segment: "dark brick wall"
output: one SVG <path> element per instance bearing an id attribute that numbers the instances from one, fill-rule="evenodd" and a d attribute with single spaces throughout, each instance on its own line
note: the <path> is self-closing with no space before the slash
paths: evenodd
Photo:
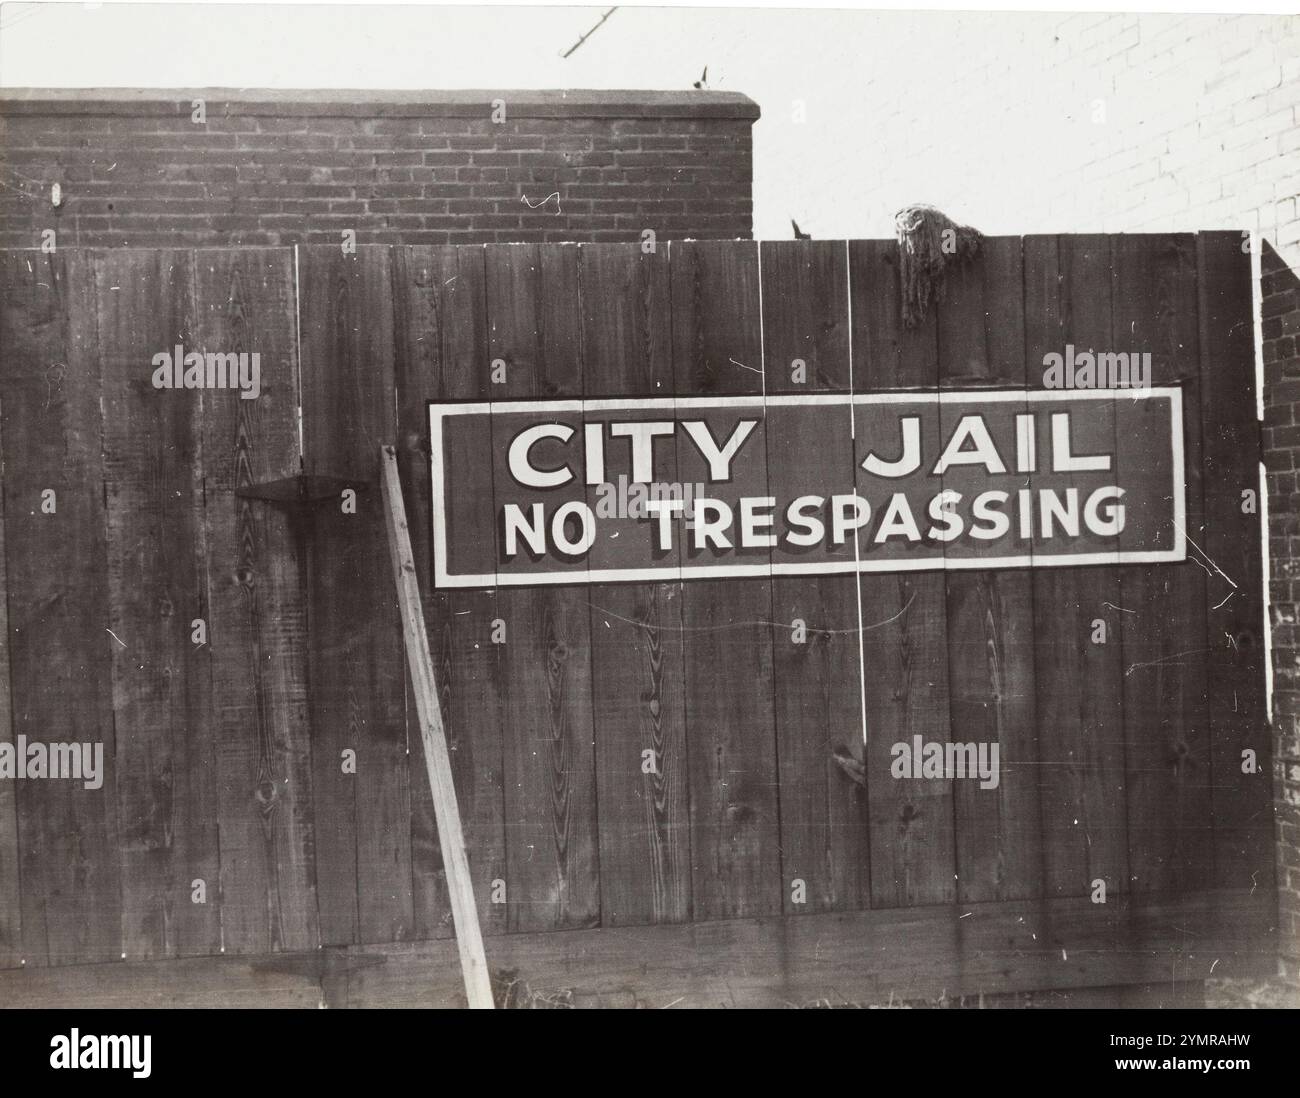
<path id="1" fill-rule="evenodd" d="M 429 244 L 568 240 L 627 241 L 652 228 L 659 238 L 748 238 L 751 233 L 751 127 L 759 108 L 742 94 L 711 92 L 388 92 L 72 91 L 35 89 L 0 93 L 0 247 L 37 247 L 43 230 L 55 229 L 59 246 L 151 246 L 336 243 L 351 229 L 358 243 Z M 194 100 L 203 99 L 207 122 L 192 122 Z M 504 102 L 505 121 L 493 121 L 493 101 Z M 51 185 L 62 188 L 61 206 L 51 204 Z"/>
<path id="2" fill-rule="evenodd" d="M 1276 761 L 1280 940 L 1285 974 L 1300 981 L 1300 621 L 1300 359 L 1300 278 L 1270 246 L 1264 246 L 1261 263 L 1263 357 L 1265 376 L 1265 456 L 1269 498 L 1270 580 Z"/>

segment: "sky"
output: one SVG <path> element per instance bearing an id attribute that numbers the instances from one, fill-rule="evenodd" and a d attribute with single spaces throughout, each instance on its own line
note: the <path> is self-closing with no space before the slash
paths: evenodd
<path id="1" fill-rule="evenodd" d="M 74 4 L 4 4 L 0 9 L 0 85 L 11 87 L 485 88 L 689 89 L 708 67 L 708 87 L 743 92 L 758 102 L 764 114 L 755 127 L 755 235 L 789 239 L 791 217 L 819 237 L 891 236 L 890 197 L 867 216 L 853 192 L 866 186 L 871 114 L 877 107 L 867 69 L 886 62 L 893 29 L 930 20 L 936 35 L 955 49 L 971 19 L 990 26 L 1008 17 L 730 8 L 619 8 L 567 58 L 561 56 L 594 26 L 607 8 L 529 7 L 104 5 Z M 894 206 L 933 198 L 908 194 Z"/>
<path id="2" fill-rule="evenodd" d="M 761 239 L 789 239 L 792 218 L 818 239 L 892 237 L 894 211 L 924 201 L 990 234 L 1113 228 L 1097 211 L 1123 210 L 1122 195 L 1077 193 L 1073 167 L 1101 157 L 1122 134 L 1136 134 L 1151 105 L 1145 90 L 1124 100 L 1104 71 L 1065 62 L 1099 16 L 1044 13 L 926 12 L 724 7 L 619 7 L 597 28 L 605 7 L 7 3 L 0 6 L 0 86 L 58 87 L 456 89 L 689 89 L 707 68 L 708 87 L 747 93 L 763 111 L 754 128 L 754 234 Z M 1167 93 L 1194 112 L 1203 86 L 1221 66 L 1213 51 L 1217 30 L 1161 78 Z M 1182 35 L 1181 21 L 1144 18 L 1145 33 Z M 1112 123 L 1101 129 L 1088 121 L 1099 97 L 1106 97 Z M 1064 215 L 1041 200 L 1046 188 L 1068 205 Z"/>

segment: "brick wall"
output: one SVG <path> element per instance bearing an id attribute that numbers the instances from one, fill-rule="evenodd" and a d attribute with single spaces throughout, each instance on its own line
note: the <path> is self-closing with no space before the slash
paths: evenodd
<path id="1" fill-rule="evenodd" d="M 150 246 L 337 243 L 346 229 L 356 232 L 356 242 L 429 244 L 569 240 L 635 241 L 646 228 L 661 237 L 734 238 L 751 235 L 751 125 L 760 112 L 743 94 L 718 92 L 403 92 L 57 91 L 35 89 L 0 92 L 0 247 L 39 247 L 43 229 L 55 229 L 59 246 Z M 195 99 L 203 99 L 205 122 L 193 121 Z M 63 190 L 59 208 L 49 199 L 54 182 Z M 496 100 L 504 103 L 504 121 L 492 119 Z"/>
<path id="2" fill-rule="evenodd" d="M 1283 965 L 1290 977 L 1300 982 L 1300 620 L 1300 348 L 1300 276 L 1273 249 L 1265 247 L 1262 258 L 1261 306 L 1266 399 L 1264 428 L 1269 502 L 1270 592 L 1273 650 L 1280 927 L 1284 951 Z"/>
<path id="3" fill-rule="evenodd" d="M 763 103 L 758 201 L 767 200 L 766 149 L 814 141 L 832 150 L 816 163 L 815 174 L 832 182 L 804 201 L 787 199 L 815 235 L 862 234 L 843 223 L 851 216 L 880 235 L 888 232 L 894 210 L 925 200 L 990 233 L 1119 232 L 1237 229 L 1257 231 L 1294 267 L 1300 266 L 1300 18 L 1271 16 L 1144 15 L 1096 13 L 993 14 L 989 13 L 885 15 L 858 68 L 864 76 L 844 106 L 809 99 L 807 123 L 795 124 L 787 107 L 751 80 L 745 84 Z M 855 179 L 862 179 L 861 197 L 845 198 Z"/>
<path id="4" fill-rule="evenodd" d="M 1300 273 L 1266 242 L 1261 251 L 1260 305 L 1265 404 L 1263 438 L 1268 498 L 1269 606 L 1272 643 L 1275 794 L 1280 971 L 1275 981 L 1225 981 L 1209 985 L 1209 1005 L 1284 1007 L 1300 1006 Z"/>

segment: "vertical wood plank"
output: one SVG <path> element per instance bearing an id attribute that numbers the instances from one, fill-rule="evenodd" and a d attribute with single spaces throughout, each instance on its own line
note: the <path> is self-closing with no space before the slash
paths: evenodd
<path id="1" fill-rule="evenodd" d="M 260 354 L 260 397 L 213 402 L 205 414 L 203 442 L 213 700 L 215 708 L 223 950 L 229 954 L 314 949 L 318 943 L 310 736 L 307 708 L 305 572 L 305 530 L 284 508 L 235 495 L 236 490 L 295 475 L 299 469 L 297 442 L 298 399 L 293 256 L 289 249 L 196 252 L 197 341 L 205 347 Z"/>
<path id="2" fill-rule="evenodd" d="M 449 934 L 449 911 L 425 780 L 408 776 L 413 737 L 374 477 L 377 442 L 397 437 L 417 562 L 428 558 L 427 399 L 742 393 L 1036 383 L 1043 353 L 1066 345 L 1155 353 L 1155 383 L 1183 386 L 1190 553 L 1187 564 L 860 576 L 716 581 L 434 593 L 421 581 L 484 929 L 544 929 L 875 906 L 1085 894 L 1094 878 L 1144 894 L 1271 881 L 1268 735 L 1264 726 L 1258 517 L 1241 512 L 1241 489 L 1257 487 L 1248 260 L 1234 235 L 1112 238 L 1095 237 L 1028 238 L 991 241 L 981 263 L 953 275 L 936 317 L 917 333 L 900 331 L 893 242 L 853 242 L 846 288 L 840 244 L 816 242 L 763 247 L 761 309 L 757 247 L 733 242 L 677 245 L 649 257 L 617 245 L 303 253 L 307 472 L 355 480 L 359 513 L 297 510 L 235 497 L 234 489 L 298 473 L 292 253 L 12 255 L 4 263 L 0 451 L 6 456 L 0 528 L 0 738 L 102 740 L 109 770 L 100 792 L 61 782 L 0 783 L 0 967 L 217 951 L 256 952 Z M 889 747 L 916 734 L 929 741 L 997 739 L 1003 752 L 1000 789 L 891 778 Z M 178 343 L 195 350 L 262 352 L 262 396 L 152 390 L 150 355 Z M 811 445 L 783 431 L 768 408 L 764 480 L 779 497 L 787 457 Z M 868 711 L 867 790 L 851 785 L 828 760 L 834 743 L 860 744 L 860 702 Z M 1122 439 L 1120 477 L 1144 475 L 1144 437 Z M 785 624 L 798 616 L 814 628 L 807 646 L 792 646 Z M 858 621 L 864 623 L 865 697 L 858 695 Z M 191 618 L 206 618 L 210 645 L 189 643 Z M 209 905 L 188 902 L 193 877 L 209 882 Z M 808 386 L 788 382 L 793 357 L 808 361 Z M 341 774 L 342 747 L 358 750 L 358 775 Z M 57 515 L 39 513 L 42 488 L 58 490 Z M 507 385 L 489 383 L 491 359 L 507 361 Z M 808 904 L 791 904 L 791 878 L 807 881 Z M 846 291 L 852 296 L 853 370 L 849 377 Z M 643 749 L 657 751 L 660 774 L 641 773 Z M 1258 775 L 1240 774 L 1245 747 L 1256 749 Z M 1093 619 L 1108 622 L 1108 644 L 1090 643 Z M 506 880 L 509 905 L 489 902 L 496 879 Z M 508 644 L 490 641 L 496 619 L 507 622 Z"/>
<path id="3" fill-rule="evenodd" d="M 526 589 L 504 587 L 498 591 L 498 612 L 508 631 L 504 648 L 506 712 L 505 768 L 507 799 L 507 915 L 509 930 L 558 929 L 596 925 L 600 911 L 591 682 L 590 600 L 585 586 Z M 489 358 L 505 362 L 506 382 L 492 386 L 493 400 L 524 397 L 581 397 L 583 367 L 576 246 L 490 245 L 485 248 Z"/>
<path id="4" fill-rule="evenodd" d="M 28 779 L 16 784 L 22 889 L 22 958 L 28 966 L 116 960 L 120 957 L 122 928 L 111 666 L 101 431 L 99 351 L 95 304 L 94 261 L 89 253 L 8 252 L 3 262 L 3 325 L 2 424 L 13 733 L 30 741 L 103 744 L 102 786 L 90 791 L 79 781 Z M 42 510 L 42 492 L 54 491 L 55 513 Z"/>
<path id="5" fill-rule="evenodd" d="M 429 564 L 430 502 L 428 400 L 488 400 L 491 395 L 485 321 L 485 277 L 482 247 L 420 247 L 394 248 L 395 374 L 398 392 L 399 461 L 430 639 L 480 919 L 485 935 L 505 931 L 506 903 L 493 901 L 493 882 L 506 880 L 506 838 L 503 764 L 504 676 L 500 647 L 490 640 L 498 614 L 495 590 L 433 591 Z M 430 791 L 420 775 L 414 775 L 411 790 L 411 831 L 415 937 L 445 937 L 451 933 L 449 900 Z M 408 742 L 416 743 L 414 700 L 408 698 Z"/>
<path id="6" fill-rule="evenodd" d="M 773 576 L 774 703 L 779 757 L 783 904 L 787 914 L 861 908 L 870 902 L 866 798 L 833 761 L 834 748 L 860 746 L 862 705 L 856 574 L 815 577 Z M 847 249 L 842 241 L 763 243 L 761 247 L 767 394 L 851 391 Z M 855 481 L 851 406 L 826 408 L 820 423 L 801 409 L 794 413 L 770 404 L 766 416 L 770 494 L 782 505 L 806 491 L 812 477 L 833 493 L 852 493 Z M 793 881 L 803 880 L 806 890 L 803 902 L 794 903 Z M 803 622 L 808 632 L 796 641 L 794 621 Z M 795 360 L 803 361 L 803 380 L 795 380 Z"/>
<path id="7" fill-rule="evenodd" d="M 241 400 L 237 391 L 153 388 L 155 354 L 222 352 L 223 347 L 200 347 L 194 340 L 193 255 L 186 251 L 114 251 L 103 252 L 97 259 L 96 292 L 102 367 L 111 654 L 116 722 L 123 917 L 123 952 L 128 959 L 216 953 L 220 945 L 219 871 L 210 646 L 192 643 L 192 621 L 207 620 L 201 441 L 203 414 L 217 403 Z M 203 881 L 204 903 L 193 903 L 193 881 Z"/>
<path id="8" fill-rule="evenodd" d="M 771 582 L 764 577 L 739 580 L 695 579 L 684 585 L 682 596 L 687 727 L 690 779 L 693 916 L 698 919 L 769 914 L 781 911 L 780 829 L 772 681 Z M 761 324 L 757 245 L 735 242 L 671 242 L 669 255 L 673 314 L 673 349 L 678 396 L 762 393 Z M 767 481 L 761 450 L 748 455 L 747 476 Z M 686 477 L 688 443 L 678 441 L 679 472 Z"/>
<path id="9" fill-rule="evenodd" d="M 864 695 L 867 730 L 865 754 L 871 859 L 871 906 L 896 907 L 950 902 L 957 896 L 952 782 L 896 779 L 891 775 L 891 745 L 921 736 L 926 743 L 947 741 L 950 727 L 947 613 L 942 572 L 904 572 L 896 574 L 865 574 L 860 577 L 865 668 Z M 938 383 L 937 330 L 933 312 L 916 332 L 902 328 L 896 246 L 893 241 L 852 241 L 850 247 L 855 392 L 910 388 L 936 391 Z M 854 463 L 860 462 L 869 443 L 858 415 Z"/>
<path id="10" fill-rule="evenodd" d="M 970 777 L 955 782 L 958 895 L 963 902 L 1021 899 L 1042 895 L 1042 850 L 1039 826 L 1038 749 L 1035 725 L 1032 578 L 1024 568 L 993 571 L 949 571 L 946 576 L 952 736 L 955 741 L 999 744 L 1001 775 L 996 789 L 986 789 Z M 1023 268 L 1020 237 L 987 238 L 976 261 L 948 272 L 944 299 L 938 306 L 940 387 L 948 393 L 966 386 L 1025 386 Z M 958 466 L 945 472 L 942 485 L 969 498 L 986 474 Z M 941 401 L 941 427 L 945 439 L 956 424 L 958 415 Z M 946 544 L 947 555 L 959 550 L 956 543 Z"/>
<path id="11" fill-rule="evenodd" d="M 1121 574 L 1123 621 L 1124 696 L 1131 890 L 1141 896 L 1207 886 L 1212 876 L 1214 845 L 1210 812 L 1211 759 L 1206 710 L 1206 565 L 1196 562 L 1197 550 L 1189 544 L 1186 563 L 1124 565 Z M 1183 395 L 1187 535 L 1204 549 L 1201 448 L 1200 362 L 1198 339 L 1195 239 L 1188 234 L 1119 236 L 1113 239 L 1113 349 L 1152 354 L 1152 385 L 1181 385 Z M 1119 434 L 1119 476 L 1137 477 L 1153 464 L 1146 456 L 1157 435 L 1140 429 Z M 1138 401 L 1137 414 L 1148 406 Z M 1128 548 L 1121 532 L 1121 549 Z"/>
<path id="12" fill-rule="evenodd" d="M 21 919 L 21 899 L 19 869 L 19 845 L 16 785 L 12 782 L 0 782 L 0 968 L 18 967 L 22 960 Z M 0 478 L 0 744 L 14 745 L 8 616 L 8 590 L 5 551 L 4 484 Z M 4 454 L 2 433 L 4 412 L 0 407 L 0 458 Z M 4 398 L 4 388 L 0 385 L 0 406 Z"/>
<path id="13" fill-rule="evenodd" d="M 617 925 L 682 921 L 689 917 L 691 888 L 689 778 L 685 720 L 681 581 L 639 584 L 596 584 L 591 585 L 592 677 L 598 792 L 602 924 Z M 580 246 L 585 397 L 671 395 L 674 391 L 668 250 L 646 254 L 636 245 L 588 244 Z M 671 445 L 656 448 L 656 482 L 677 483 L 675 454 Z M 607 458 L 606 483 L 617 484 L 620 473 L 631 479 L 627 453 L 618 452 Z M 593 548 L 593 567 L 599 567 L 602 546 Z M 649 770 L 643 764 L 645 751 L 654 752 Z"/>
<path id="14" fill-rule="evenodd" d="M 1118 567 L 1040 567 L 1033 574 L 1036 698 L 1039 737 L 1045 894 L 1049 896 L 1080 896 L 1090 893 L 1094 879 L 1104 880 L 1108 896 L 1121 895 L 1127 886 L 1127 836 L 1125 824 L 1121 609 Z M 1064 354 L 1067 345 L 1095 352 L 1109 347 L 1111 327 L 1110 276 L 1110 238 L 1103 236 L 1025 237 L 1026 360 L 1031 388 L 1046 353 Z M 1095 446 L 1081 440 L 1080 449 L 1089 452 L 1114 452 L 1114 415 L 1109 406 L 1097 416 L 1104 426 Z M 1100 620 L 1106 628 L 1105 643 L 1094 643 L 1094 622 Z"/>
<path id="15" fill-rule="evenodd" d="M 299 253 L 301 297 L 304 473 L 333 478 L 355 490 L 355 513 L 347 513 L 340 498 L 324 500 L 311 509 L 309 679 L 311 687 L 317 827 L 316 861 L 322 944 L 400 941 L 412 936 L 412 891 L 404 660 L 399 616 L 391 578 L 378 566 L 387 556 L 377 462 L 380 445 L 395 440 L 391 263 L 388 247 L 364 247 L 347 256 L 337 247 L 303 247 Z M 344 752 L 355 751 L 355 773 L 346 772 Z"/>
<path id="16" fill-rule="evenodd" d="M 1266 721 L 1265 698 L 1259 474 L 1259 438 L 1255 386 L 1250 256 L 1242 251 L 1239 233 L 1199 233 L 1198 255 L 1205 525 L 1202 546 L 1212 566 L 1206 579 L 1207 717 L 1212 754 L 1212 801 L 1215 830 L 1215 883 L 1218 888 L 1267 886 L 1275 871 L 1271 816 L 1272 735 Z M 1244 750 L 1255 751 L 1255 773 L 1242 773 Z M 1257 506 L 1247 511 L 1243 491 L 1254 492 Z"/>

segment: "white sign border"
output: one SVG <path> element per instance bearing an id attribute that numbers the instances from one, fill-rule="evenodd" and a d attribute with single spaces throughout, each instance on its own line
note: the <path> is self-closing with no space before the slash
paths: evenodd
<path id="1" fill-rule="evenodd" d="M 1186 561 L 1186 480 L 1184 464 L 1182 389 L 1176 385 L 1139 389 L 1085 389 L 1017 390 L 972 388 L 851 394 L 789 394 L 667 398 L 635 397 L 484 402 L 429 402 L 431 518 L 435 590 L 571 585 L 617 582 L 672 582 L 676 579 L 884 573 L 1175 562 Z M 443 420 L 457 415 L 637 410 L 676 410 L 698 408 L 759 408 L 770 405 L 864 405 L 898 403 L 941 402 L 944 398 L 993 402 L 1051 403 L 1056 401 L 1115 400 L 1124 399 L 1169 398 L 1175 541 L 1173 549 L 1108 552 L 948 558 L 773 563 L 760 565 L 683 566 L 505 574 L 489 573 L 448 574 L 447 535 L 443 505 L 447 485 L 443 465 Z"/>

